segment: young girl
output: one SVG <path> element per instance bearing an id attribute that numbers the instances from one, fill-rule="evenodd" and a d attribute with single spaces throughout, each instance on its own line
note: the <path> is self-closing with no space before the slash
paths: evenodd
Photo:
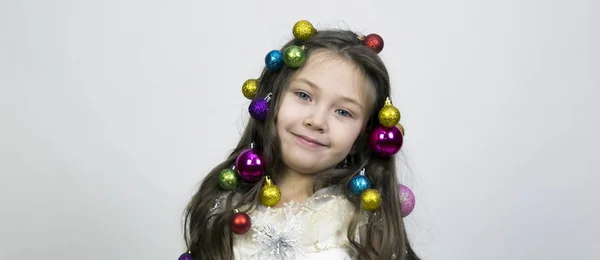
<path id="1" fill-rule="evenodd" d="M 400 113 L 391 103 L 388 71 L 377 54 L 383 49 L 383 40 L 377 35 L 360 36 L 350 31 L 334 30 L 316 30 L 308 21 L 299 21 L 293 28 L 294 39 L 278 50 L 269 52 L 265 59 L 266 67 L 259 79 L 246 81 L 243 86 L 243 94 L 252 101 L 249 107 L 251 118 L 239 143 L 226 160 L 217 166 L 207 175 L 186 209 L 185 222 L 185 240 L 189 251 L 179 258 L 201 260 L 212 259 L 419 259 L 410 246 L 402 218 L 407 213 L 401 211 L 394 155 L 402 145 L 402 126 L 398 124 Z"/>

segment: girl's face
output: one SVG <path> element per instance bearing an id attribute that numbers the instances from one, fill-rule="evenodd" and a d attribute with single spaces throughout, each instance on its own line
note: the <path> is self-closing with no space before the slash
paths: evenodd
<path id="1" fill-rule="evenodd" d="M 363 75 L 352 62 L 329 52 L 323 51 L 314 51 L 302 68 L 291 80 L 288 88 L 283 94 L 277 118 L 277 130 L 280 138 L 283 162 L 291 170 L 304 174 L 312 174 L 335 167 L 349 154 L 358 136 L 363 130 L 370 112 L 371 86 L 367 85 Z"/>

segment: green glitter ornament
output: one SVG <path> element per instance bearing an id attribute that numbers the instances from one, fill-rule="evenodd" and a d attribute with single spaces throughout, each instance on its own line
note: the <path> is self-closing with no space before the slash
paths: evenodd
<path id="1" fill-rule="evenodd" d="M 303 63 L 305 59 L 305 52 L 303 48 L 298 46 L 290 46 L 285 49 L 284 54 L 284 62 L 288 67 L 292 68 L 296 68 L 300 67 Z"/>
<path id="2" fill-rule="evenodd" d="M 230 169 L 225 169 L 220 172 L 219 177 L 219 185 L 222 189 L 227 190 L 232 190 L 236 188 L 239 184 L 239 178 L 237 172 L 232 168 Z"/>

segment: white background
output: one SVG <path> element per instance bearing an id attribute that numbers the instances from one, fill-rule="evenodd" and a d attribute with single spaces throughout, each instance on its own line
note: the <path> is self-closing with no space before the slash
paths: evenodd
<path id="1" fill-rule="evenodd" d="M 252 1 L 126 0 L 82 1 L 3 0 L 0 4 L 0 259 L 176 259 L 184 249 L 181 236 L 181 213 L 200 179 L 232 150 L 247 119 L 247 101 L 240 92 L 243 81 L 259 76 L 265 54 L 290 39 L 292 26 L 297 20 L 308 19 L 318 28 L 348 28 L 364 34 L 375 32 L 383 36 L 386 45 L 381 54 L 391 74 L 394 104 L 402 111 L 406 135 L 404 150 L 410 172 L 403 173 L 405 182 L 417 195 L 417 206 L 406 220 L 415 249 L 425 259 L 600 259 L 599 239 L 600 132 L 600 25 L 598 1 L 484 0 L 436 1 Z"/>

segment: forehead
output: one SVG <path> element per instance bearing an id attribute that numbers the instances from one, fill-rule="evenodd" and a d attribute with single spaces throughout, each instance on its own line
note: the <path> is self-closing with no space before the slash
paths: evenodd
<path id="1" fill-rule="evenodd" d="M 339 55 L 328 51 L 317 50 L 311 54 L 304 65 L 300 70 L 292 79 L 306 79 L 314 83 L 322 91 L 335 96 L 345 96 L 354 99 L 362 104 L 366 109 L 371 102 L 373 90 L 364 74 L 353 61 L 348 58 Z"/>

